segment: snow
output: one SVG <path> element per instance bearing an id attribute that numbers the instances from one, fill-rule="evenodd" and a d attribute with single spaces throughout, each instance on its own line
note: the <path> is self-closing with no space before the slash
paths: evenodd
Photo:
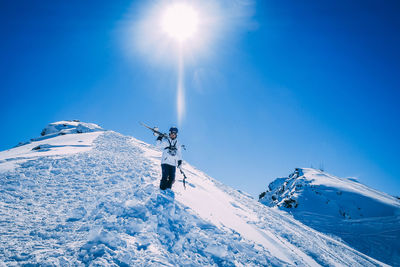
<path id="1" fill-rule="evenodd" d="M 59 156 L 89 151 L 92 147 L 93 141 L 105 130 L 96 124 L 92 123 L 86 123 L 75 120 L 73 121 L 62 121 L 51 123 L 44 128 L 41 133 L 42 136 L 37 138 L 33 138 L 28 142 L 24 142 L 14 148 L 0 152 L 0 172 L 14 169 L 17 165 L 37 157 L 48 156 Z"/>
<path id="2" fill-rule="evenodd" d="M 0 172 L 10 170 L 22 163 L 35 158 L 47 156 L 59 156 L 89 151 L 92 147 L 92 143 L 102 132 L 90 132 L 92 133 L 73 134 L 56 136 L 52 138 L 39 141 L 33 141 L 28 144 L 0 152 Z"/>
<path id="3" fill-rule="evenodd" d="M 270 207 L 277 207 L 292 214 L 294 218 L 319 231 L 333 236 L 344 241 L 356 249 L 372 257 L 392 265 L 400 265 L 400 221 L 400 201 L 393 197 L 368 187 L 353 178 L 340 178 L 319 170 L 308 168 L 298 169 L 292 174 L 285 178 L 278 178 L 269 185 L 269 189 L 259 201 Z"/>
<path id="4" fill-rule="evenodd" d="M 124 136 L 111 131 L 72 133 L 30 143 L 1 153 L 0 196 L 0 261 L 9 266 L 29 264 L 56 265 L 147 266 L 151 265 L 174 266 L 309 266 L 327 265 L 378 266 L 385 265 L 351 248 L 339 240 L 323 234 L 304 225 L 285 212 L 265 206 L 247 195 L 224 185 L 187 163 L 182 166 L 188 178 L 187 190 L 183 189 L 182 178 L 178 172 L 174 189 L 160 192 L 159 185 L 161 152 L 154 147 L 131 137 Z M 10 162 L 14 163 L 12 168 L 4 168 Z M 31 150 L 39 146 L 39 150 Z"/>
<path id="5" fill-rule="evenodd" d="M 72 121 L 62 121 L 51 123 L 43 129 L 41 134 L 42 136 L 46 136 L 56 134 L 62 134 L 81 133 L 85 133 L 99 131 L 103 131 L 104 129 L 97 125 L 98 124 L 81 122 L 78 120 L 74 120 Z"/>
<path id="6" fill-rule="evenodd" d="M 340 189 L 344 191 L 351 192 L 362 195 L 369 198 L 373 198 L 389 205 L 392 205 L 400 209 L 400 204 L 395 198 L 384 193 L 373 189 L 366 186 L 358 182 L 357 179 L 352 178 L 348 179 L 344 178 L 340 178 L 323 172 L 323 171 L 308 168 L 303 170 L 308 177 L 312 177 L 311 184 L 315 186 L 321 186 L 330 187 Z"/>

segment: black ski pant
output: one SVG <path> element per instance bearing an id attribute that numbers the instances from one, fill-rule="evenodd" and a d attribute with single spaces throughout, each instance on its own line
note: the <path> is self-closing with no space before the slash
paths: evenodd
<path id="1" fill-rule="evenodd" d="M 161 190 L 165 190 L 168 188 L 170 188 L 171 189 L 173 182 L 174 184 L 175 178 L 176 167 L 168 164 L 161 164 L 162 172 L 162 176 L 160 184 L 160 188 Z"/>

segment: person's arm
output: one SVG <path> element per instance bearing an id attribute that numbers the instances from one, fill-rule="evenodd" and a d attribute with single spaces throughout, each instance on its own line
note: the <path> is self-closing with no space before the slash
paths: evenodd
<path id="1" fill-rule="evenodd" d="M 163 147 L 163 143 L 166 141 L 164 141 L 164 137 L 163 135 L 159 135 L 156 140 L 156 147 L 161 148 Z"/>

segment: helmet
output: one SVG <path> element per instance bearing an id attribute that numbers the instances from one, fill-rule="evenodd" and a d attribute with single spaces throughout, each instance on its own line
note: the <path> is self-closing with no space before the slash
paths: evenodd
<path id="1" fill-rule="evenodd" d="M 174 126 L 170 128 L 169 131 L 171 133 L 176 133 L 177 135 L 178 131 L 178 128 Z"/>

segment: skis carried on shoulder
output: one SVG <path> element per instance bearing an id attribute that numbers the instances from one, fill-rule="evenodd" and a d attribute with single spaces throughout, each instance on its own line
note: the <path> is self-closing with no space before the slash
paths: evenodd
<path id="1" fill-rule="evenodd" d="M 141 122 L 140 123 L 141 125 L 147 128 L 152 131 L 155 136 L 159 136 L 162 135 L 160 136 L 165 137 L 168 135 L 164 133 L 162 133 L 160 132 L 158 127 L 151 127 Z"/>
<path id="2" fill-rule="evenodd" d="M 164 133 L 160 132 L 158 127 L 151 127 L 141 122 L 140 123 L 140 124 L 153 132 L 154 136 L 161 136 L 167 138 L 168 135 Z M 183 171 L 181 167 L 178 167 L 183 177 L 183 184 L 185 191 L 186 189 L 186 181 L 187 177 Z M 180 146 L 185 150 L 186 150 L 185 144 Z"/>
<path id="3" fill-rule="evenodd" d="M 162 133 L 160 132 L 158 127 L 151 127 L 141 122 L 140 123 L 141 125 L 147 128 L 153 132 L 154 136 L 159 136 L 161 135 L 162 137 L 166 137 L 169 136 L 165 133 Z M 181 145 L 182 149 L 186 150 L 186 146 L 185 145 Z"/>

